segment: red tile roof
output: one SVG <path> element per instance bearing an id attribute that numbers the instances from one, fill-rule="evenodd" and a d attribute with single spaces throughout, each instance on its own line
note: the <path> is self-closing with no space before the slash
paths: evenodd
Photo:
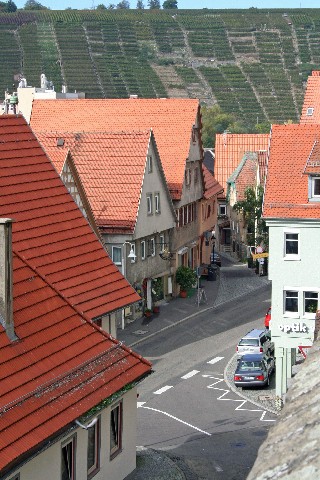
<path id="1" fill-rule="evenodd" d="M 265 192 L 263 214 L 264 218 L 307 218 L 320 219 L 320 203 L 313 203 L 308 201 L 308 175 L 304 172 L 310 158 L 312 158 L 312 153 L 314 146 L 320 139 L 320 125 L 303 125 L 272 125 L 272 131 L 270 149 L 270 154 L 268 164 L 268 172 Z"/>
<path id="2" fill-rule="evenodd" d="M 215 152 L 215 177 L 225 189 L 227 180 L 240 163 L 243 156 L 246 152 L 252 152 L 267 151 L 269 142 L 270 134 L 240 134 L 225 133 L 216 135 Z"/>
<path id="3" fill-rule="evenodd" d="M 308 77 L 307 83 L 302 110 L 300 121 L 301 124 L 309 124 L 320 123 L 320 71 L 313 71 L 311 76 Z"/>
<path id="4" fill-rule="evenodd" d="M 22 116 L 0 116 L 0 217 L 14 218 L 13 229 L 13 242 L 15 251 L 21 255 L 63 295 L 82 312 L 92 318 L 98 317 L 105 313 L 109 313 L 136 301 L 140 298 L 108 256 L 100 242 L 78 208 Z"/>
<path id="5" fill-rule="evenodd" d="M 79 99 L 77 100 L 34 100 L 30 124 L 35 132 L 43 131 L 45 126 L 45 131 L 92 132 L 105 132 L 134 131 L 138 129 L 143 131 L 152 129 L 154 134 L 170 192 L 173 199 L 180 199 L 183 185 L 186 159 L 188 158 L 192 133 L 193 124 L 200 126 L 200 109 L 198 100 L 186 99 L 119 99 L 109 100 Z"/>
<path id="6" fill-rule="evenodd" d="M 203 173 L 205 190 L 204 193 L 204 199 L 208 199 L 214 196 L 223 192 L 223 188 L 210 172 L 207 167 L 203 164 L 202 165 L 202 169 Z"/>
<path id="7" fill-rule="evenodd" d="M 65 158 L 69 149 L 80 178 L 98 227 L 113 227 L 113 231 L 124 229 L 132 233 L 136 223 L 148 149 L 151 133 L 147 132 L 123 133 L 64 133 L 38 132 L 37 137 L 49 157 L 59 170 L 63 164 L 58 158 Z M 57 139 L 63 140 L 63 146 L 57 146 Z"/>
<path id="8" fill-rule="evenodd" d="M 0 401 L 0 477 L 26 456 L 30 456 L 43 442 L 47 441 L 93 407 L 131 383 L 141 379 L 151 371 L 150 363 L 101 330 L 83 315 L 47 281 L 46 277 L 40 274 L 38 270 L 30 266 L 33 260 L 26 261 L 20 253 L 14 251 L 13 260 L 13 296 L 13 314 L 17 341 L 10 342 L 1 324 L 0 327 L 0 376 L 1 380 Z M 50 234 L 51 241 L 55 242 L 55 233 Z"/>
<path id="9" fill-rule="evenodd" d="M 247 153 L 244 157 L 241 163 L 238 167 L 234 173 L 232 181 L 236 184 L 237 201 L 241 201 L 245 200 L 245 192 L 248 187 L 255 188 L 257 184 L 258 158 L 256 154 L 251 154 Z"/>

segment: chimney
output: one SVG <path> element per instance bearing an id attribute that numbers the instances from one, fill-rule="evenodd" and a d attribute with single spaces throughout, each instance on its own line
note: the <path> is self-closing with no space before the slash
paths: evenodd
<path id="1" fill-rule="evenodd" d="M 12 260 L 12 219 L 6 218 L 0 218 L 0 321 L 6 331 L 7 335 L 11 341 L 16 340 L 17 338 L 14 332 L 13 315 L 13 283 Z"/>

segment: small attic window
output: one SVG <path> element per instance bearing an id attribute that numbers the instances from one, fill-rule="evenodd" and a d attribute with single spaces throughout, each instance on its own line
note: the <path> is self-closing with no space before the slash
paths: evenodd
<path id="1" fill-rule="evenodd" d="M 308 107 L 307 110 L 306 115 L 308 116 L 312 116 L 314 112 L 314 108 L 312 107 Z"/>
<path id="2" fill-rule="evenodd" d="M 62 138 L 58 138 L 57 141 L 57 146 L 64 146 L 65 140 Z"/>
<path id="3" fill-rule="evenodd" d="M 309 176 L 309 200 L 313 201 L 320 202 L 320 176 Z"/>

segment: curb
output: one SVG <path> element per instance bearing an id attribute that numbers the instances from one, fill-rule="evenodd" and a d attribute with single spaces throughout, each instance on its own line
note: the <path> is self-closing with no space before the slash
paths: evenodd
<path id="1" fill-rule="evenodd" d="M 278 416 L 280 415 L 280 412 L 267 406 L 265 406 L 251 398 L 246 396 L 229 381 L 227 374 L 228 370 L 230 366 L 233 362 L 235 357 L 236 357 L 236 354 L 234 354 L 229 361 L 226 366 L 224 370 L 224 379 L 226 383 L 230 390 L 237 394 L 239 396 L 257 406 L 260 408 Z"/>

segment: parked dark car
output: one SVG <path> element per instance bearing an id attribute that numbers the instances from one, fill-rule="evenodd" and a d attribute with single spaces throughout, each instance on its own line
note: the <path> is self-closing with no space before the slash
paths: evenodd
<path id="1" fill-rule="evenodd" d="M 275 361 L 273 357 L 262 354 L 247 354 L 238 359 L 237 366 L 234 375 L 234 384 L 238 387 L 263 387 L 269 385 L 271 376 L 275 369 Z"/>

